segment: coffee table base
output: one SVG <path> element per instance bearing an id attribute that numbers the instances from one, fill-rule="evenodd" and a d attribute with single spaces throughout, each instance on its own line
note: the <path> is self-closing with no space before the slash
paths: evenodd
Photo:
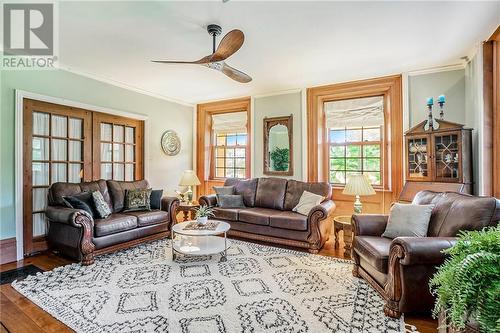
<path id="1" fill-rule="evenodd" d="M 172 259 L 175 261 L 178 254 L 195 256 L 210 255 L 221 254 L 221 262 L 227 261 L 227 248 L 229 248 L 231 244 L 224 232 L 224 237 L 214 236 L 187 236 L 183 235 L 178 238 L 172 240 Z"/>

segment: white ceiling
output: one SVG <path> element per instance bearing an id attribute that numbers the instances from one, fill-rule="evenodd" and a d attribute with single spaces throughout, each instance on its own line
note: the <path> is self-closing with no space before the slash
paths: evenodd
<path id="1" fill-rule="evenodd" d="M 189 103 L 266 93 L 398 73 L 448 64 L 456 64 L 479 42 L 488 38 L 500 23 L 500 1 L 480 2 L 243 2 L 233 0 L 226 3 L 220 1 L 196 2 L 62 2 L 59 6 L 59 57 L 63 66 L 159 95 Z M 221 24 L 224 34 L 233 29 L 241 29 L 245 34 L 245 42 L 242 48 L 226 61 L 232 66 L 252 76 L 253 80 L 249 85 L 235 82 L 219 72 L 197 65 L 168 65 L 151 63 L 150 59 L 179 60 L 196 60 L 211 53 L 211 38 L 204 27 L 211 23 Z"/>

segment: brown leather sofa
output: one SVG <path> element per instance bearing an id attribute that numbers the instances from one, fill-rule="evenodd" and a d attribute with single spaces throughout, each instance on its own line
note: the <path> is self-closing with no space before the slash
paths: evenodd
<path id="1" fill-rule="evenodd" d="M 335 209 L 335 205 L 331 198 L 332 190 L 329 183 L 309 183 L 279 178 L 257 178 L 248 180 L 230 179 L 225 180 L 225 186 L 234 186 L 236 194 L 242 194 L 246 208 L 224 208 L 216 207 L 217 203 L 215 194 L 199 197 L 199 204 L 215 207 L 215 219 L 223 220 L 232 225 L 228 235 L 290 246 L 305 248 L 312 253 L 317 253 L 328 239 L 330 234 L 332 221 L 330 217 Z M 313 208 L 307 216 L 291 211 L 297 205 L 304 190 L 321 195 L 327 198 L 320 204 Z"/>
<path id="2" fill-rule="evenodd" d="M 149 183 L 145 180 L 129 182 L 107 180 L 98 180 L 98 181 L 79 183 L 65 183 L 59 182 L 51 185 L 48 192 L 48 206 L 45 212 L 49 222 L 49 228 L 47 237 L 50 248 L 70 257 L 81 260 L 83 265 L 91 265 L 94 261 L 94 256 L 135 245 L 144 241 L 162 238 L 169 235 L 172 221 L 175 221 L 175 212 L 180 200 L 173 197 L 162 197 L 161 202 L 161 210 L 123 212 L 125 193 L 127 189 L 149 188 Z M 112 214 L 105 219 L 94 219 L 84 210 L 69 208 L 64 205 L 63 197 L 73 195 L 85 191 L 96 191 L 99 190 L 112 210 Z"/>
<path id="3" fill-rule="evenodd" d="M 459 230 L 479 230 L 485 227 L 497 225 L 500 219 L 500 200 L 493 197 L 477 197 L 469 195 L 450 192 L 419 191 L 413 200 L 413 204 L 435 204 L 431 217 L 427 237 L 400 237 L 393 239 L 381 237 L 386 227 L 388 216 L 382 215 L 353 215 L 353 224 L 354 236 L 352 254 L 354 261 L 353 276 L 362 277 L 374 287 L 382 296 L 385 300 L 384 312 L 387 316 L 398 318 L 402 313 L 411 312 L 428 312 L 433 308 L 434 299 L 429 290 L 429 280 L 436 271 L 436 267 L 444 263 L 445 255 L 441 251 L 454 245 Z"/>

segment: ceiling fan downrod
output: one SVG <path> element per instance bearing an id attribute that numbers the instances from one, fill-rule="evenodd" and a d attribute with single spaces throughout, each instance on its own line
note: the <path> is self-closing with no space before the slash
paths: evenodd
<path id="1" fill-rule="evenodd" d="M 211 54 L 214 54 L 216 50 L 216 36 L 220 35 L 222 31 L 222 29 L 219 25 L 213 24 L 211 24 L 207 26 L 207 30 L 210 35 L 212 35 L 213 39 L 213 53 Z"/>

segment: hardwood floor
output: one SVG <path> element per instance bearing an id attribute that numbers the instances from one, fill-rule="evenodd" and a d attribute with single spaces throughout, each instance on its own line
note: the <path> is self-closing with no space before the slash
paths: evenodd
<path id="1" fill-rule="evenodd" d="M 13 333 L 36 332 L 72 332 L 72 330 L 20 294 L 9 285 L 11 284 L 5 284 L 0 287 L 0 333 L 7 332 Z M 71 263 L 72 261 L 51 253 L 43 253 L 17 262 L 0 265 L 0 271 L 6 271 L 15 268 L 31 264 L 36 266 L 44 270 L 48 270 Z M 406 323 L 416 326 L 419 332 L 424 333 L 437 332 L 437 321 L 428 316 L 423 316 L 407 315 L 405 318 Z M 345 258 L 343 254 L 343 243 L 341 238 L 339 248 L 334 248 L 334 240 L 333 235 L 318 254 L 340 258 Z"/>

